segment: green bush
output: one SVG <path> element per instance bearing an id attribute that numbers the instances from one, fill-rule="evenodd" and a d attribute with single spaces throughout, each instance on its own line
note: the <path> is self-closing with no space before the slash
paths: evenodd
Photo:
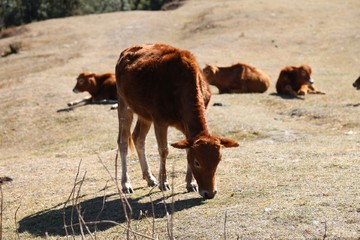
<path id="1" fill-rule="evenodd" d="M 24 23 L 29 23 L 33 21 L 38 21 L 53 18 L 58 18 L 76 15 L 93 14 L 118 11 L 141 10 L 160 10 L 163 5 L 171 1 L 172 0 L 0 0 L 0 29 L 9 27 L 10 26 L 18 26 Z"/>

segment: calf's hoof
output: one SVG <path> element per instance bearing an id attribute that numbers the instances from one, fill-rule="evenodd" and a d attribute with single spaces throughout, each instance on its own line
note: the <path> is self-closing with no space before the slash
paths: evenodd
<path id="1" fill-rule="evenodd" d="M 124 184 L 123 185 L 123 190 L 122 188 L 123 193 L 130 193 L 128 194 L 134 193 L 134 191 L 131 185 L 132 184 L 126 183 Z"/>
<path id="2" fill-rule="evenodd" d="M 130 194 L 134 193 L 134 191 L 131 187 L 129 188 L 123 188 L 122 192 L 123 190 L 123 193 Z"/>
<path id="3" fill-rule="evenodd" d="M 148 187 L 152 187 L 159 186 L 160 188 L 160 184 L 158 182 L 154 181 L 154 182 L 148 184 Z"/>
<path id="4" fill-rule="evenodd" d="M 66 105 L 71 106 L 75 105 L 74 104 L 73 102 L 70 102 Z"/>
<path id="5" fill-rule="evenodd" d="M 170 191 L 171 189 L 170 185 L 166 182 L 164 182 L 164 183 L 159 185 L 159 188 L 163 191 Z"/>
<path id="6" fill-rule="evenodd" d="M 195 186 L 191 186 L 193 187 L 187 187 L 187 191 L 190 192 L 198 192 L 198 188 Z"/>

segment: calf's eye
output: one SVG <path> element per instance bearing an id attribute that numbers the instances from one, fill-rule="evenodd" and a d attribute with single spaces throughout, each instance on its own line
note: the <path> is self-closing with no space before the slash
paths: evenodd
<path id="1" fill-rule="evenodd" d="M 197 168 L 201 168 L 201 166 L 197 160 L 196 161 L 195 159 L 194 164 Z"/>

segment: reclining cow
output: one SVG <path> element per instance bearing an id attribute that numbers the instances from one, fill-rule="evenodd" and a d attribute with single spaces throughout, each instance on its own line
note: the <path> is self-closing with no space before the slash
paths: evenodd
<path id="1" fill-rule="evenodd" d="M 221 158 L 220 148 L 225 147 L 235 147 L 239 145 L 236 141 L 211 135 L 206 120 L 206 110 L 211 97 L 211 93 L 202 72 L 193 56 L 190 52 L 162 44 L 135 46 L 125 49 L 120 56 L 116 68 L 116 76 L 118 96 L 118 112 L 119 128 L 118 143 L 121 159 L 122 173 L 121 182 L 123 191 L 129 193 L 133 192 L 127 173 L 127 156 L 128 148 L 132 138 L 141 164 L 143 176 L 149 186 L 153 186 L 158 184 L 151 172 L 145 156 L 145 139 L 153 122 L 160 157 L 159 180 L 159 188 L 166 190 L 170 189 L 167 179 L 166 168 L 166 160 L 168 153 L 167 131 L 169 126 L 175 127 L 185 135 L 186 140 L 172 143 L 173 147 L 187 150 L 187 161 L 188 165 L 186 179 L 188 191 L 197 191 L 196 183 L 193 178 L 197 181 L 199 193 L 205 198 L 213 198 L 217 192 L 215 178 L 215 173 Z M 130 131 L 134 113 L 138 115 L 136 126 L 131 136 Z"/>
<path id="2" fill-rule="evenodd" d="M 325 94 L 325 92 L 319 90 L 314 86 L 314 82 L 312 78 L 312 72 L 310 66 L 305 64 L 301 64 L 303 65 L 297 66 L 285 67 L 281 69 L 279 77 L 276 83 L 276 89 L 279 94 L 285 94 L 295 96 L 299 95 L 312 94 Z"/>
<path id="3" fill-rule="evenodd" d="M 237 63 L 229 67 L 219 67 L 209 64 L 207 64 L 203 71 L 209 84 L 214 85 L 219 89 L 219 94 L 226 93 L 248 93 L 252 92 L 261 93 L 265 92 L 269 87 L 271 82 L 269 76 L 260 69 L 258 68 L 252 67 L 242 63 Z"/>
<path id="4" fill-rule="evenodd" d="M 73 106 L 83 102 L 88 103 L 116 103 L 116 104 L 111 107 L 111 109 L 117 108 L 117 97 L 116 81 L 114 73 L 106 73 L 98 75 L 93 73 L 82 72 L 78 77 L 76 85 L 73 90 L 74 93 L 77 93 L 86 91 L 90 93 L 90 96 L 80 100 L 68 103 L 68 106 Z"/>

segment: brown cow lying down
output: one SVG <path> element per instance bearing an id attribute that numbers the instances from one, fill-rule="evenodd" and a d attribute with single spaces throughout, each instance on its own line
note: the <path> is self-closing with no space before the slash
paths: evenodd
<path id="1" fill-rule="evenodd" d="M 360 77 L 353 83 L 353 87 L 354 87 L 358 90 L 360 90 Z"/>
<path id="2" fill-rule="evenodd" d="M 296 66 L 286 67 L 282 68 L 278 79 L 276 85 L 276 89 L 279 94 L 289 94 L 293 96 L 309 94 L 325 94 L 325 92 L 320 91 L 315 88 L 313 79 L 312 78 L 312 72 L 310 66 L 304 64 L 300 65 L 302 66 L 294 67 Z"/>
<path id="3" fill-rule="evenodd" d="M 85 91 L 89 92 L 91 96 L 84 98 L 84 99 L 68 103 L 68 106 L 73 106 L 83 102 L 88 103 L 92 102 L 93 103 L 117 103 L 117 97 L 116 81 L 114 73 L 106 73 L 99 75 L 92 73 L 83 72 L 78 76 L 76 85 L 72 91 L 76 93 Z M 111 109 L 117 108 L 117 104 L 116 104 L 111 107 Z"/>
<path id="4" fill-rule="evenodd" d="M 221 158 L 221 147 L 237 147 L 239 142 L 211 135 L 206 121 L 206 112 L 211 96 L 210 91 L 202 72 L 193 56 L 190 52 L 161 44 L 150 45 L 136 46 L 125 49 L 121 54 L 116 66 L 116 76 L 118 95 L 118 112 L 119 128 L 118 143 L 121 159 L 122 172 L 121 183 L 124 192 L 133 192 L 127 172 L 127 157 L 128 147 L 132 139 L 138 154 L 143 176 L 149 186 L 158 184 L 151 172 L 145 156 L 145 139 L 153 123 L 160 157 L 159 178 L 159 188 L 166 190 L 170 189 L 167 179 L 166 168 L 166 159 L 169 151 L 167 137 L 168 126 L 175 127 L 185 135 L 186 140 L 172 143 L 173 147 L 187 150 L 187 170 L 186 179 L 188 191 L 196 191 L 196 179 L 200 195 L 206 198 L 213 198 L 217 191 L 215 177 L 216 170 Z M 130 131 L 134 113 L 138 115 L 136 126 L 131 136 Z"/>
<path id="5" fill-rule="evenodd" d="M 214 85 L 219 89 L 219 94 L 226 93 L 240 93 L 257 92 L 262 93 L 266 91 L 269 87 L 271 82 L 269 76 L 260 69 L 253 67 L 241 63 L 237 63 L 229 67 L 219 67 L 209 64 L 207 64 L 203 71 L 209 84 Z"/>

